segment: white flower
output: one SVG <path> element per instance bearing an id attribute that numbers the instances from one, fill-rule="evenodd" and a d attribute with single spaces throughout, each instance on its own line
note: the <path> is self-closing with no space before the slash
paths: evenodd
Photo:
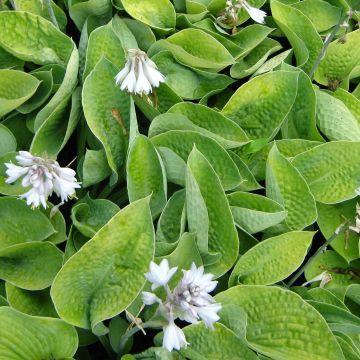
<path id="1" fill-rule="evenodd" d="M 213 330 L 214 328 L 213 324 L 219 320 L 220 318 L 217 313 L 222 309 L 221 305 L 217 303 L 214 303 L 203 306 L 199 307 L 198 306 L 196 310 L 198 315 L 204 322 L 206 326 Z"/>
<path id="2" fill-rule="evenodd" d="M 251 18 L 256 22 L 260 23 L 264 23 L 265 22 L 266 12 L 251 6 L 244 0 L 241 1 L 242 6 L 248 13 Z"/>
<path id="3" fill-rule="evenodd" d="M 152 284 L 151 289 L 154 290 L 159 287 L 162 286 L 166 286 L 170 280 L 177 270 L 177 267 L 171 268 L 170 270 L 169 264 L 167 259 L 163 259 L 159 265 L 153 262 L 150 263 L 150 272 L 146 273 L 145 276 Z"/>
<path id="4" fill-rule="evenodd" d="M 226 6 L 223 15 L 218 17 L 218 21 L 223 22 L 223 21 L 228 22 L 236 27 L 238 20 L 238 13 L 241 8 L 244 8 L 248 13 L 251 18 L 256 22 L 261 23 L 265 23 L 266 12 L 251 6 L 249 4 L 246 0 L 226 0 Z"/>
<path id="5" fill-rule="evenodd" d="M 128 93 L 141 94 L 147 94 L 151 93 L 153 87 L 157 87 L 166 80 L 163 75 L 158 71 L 156 65 L 146 54 L 146 53 L 138 49 L 128 49 L 128 59 L 123 69 L 119 72 L 115 78 L 116 84 L 120 86 L 121 90 L 127 89 Z"/>
<path id="6" fill-rule="evenodd" d="M 168 325 L 164 326 L 163 330 L 164 332 L 163 343 L 163 347 L 167 349 L 170 353 L 173 349 L 179 350 L 183 347 L 185 347 L 186 348 L 188 344 L 186 340 L 185 336 L 182 330 L 175 324 L 173 319 L 170 319 Z"/>
<path id="7" fill-rule="evenodd" d="M 16 158 L 19 165 L 15 165 L 11 163 L 4 163 L 7 168 L 6 173 L 8 176 L 6 183 L 10 184 L 22 178 L 21 185 L 26 188 L 30 187 L 30 189 L 19 197 L 26 199 L 28 205 L 32 205 L 33 207 L 37 207 L 41 204 L 45 209 L 47 206 L 46 201 L 50 195 L 54 192 L 60 197 L 62 202 L 67 201 L 68 197 L 73 196 L 76 188 L 81 188 L 75 177 L 76 174 L 74 170 L 67 168 L 61 168 L 57 161 L 45 159 L 37 157 L 26 151 L 20 151 Z"/>
<path id="8" fill-rule="evenodd" d="M 147 305 L 152 305 L 156 303 L 161 303 L 161 299 L 160 299 L 154 294 L 150 292 L 143 291 L 142 294 L 142 299 L 144 304 Z"/>
<path id="9" fill-rule="evenodd" d="M 320 283 L 319 287 L 322 288 L 332 280 L 332 277 L 330 273 L 326 271 L 324 271 L 319 275 L 301 285 L 304 286 L 320 281 Z"/>

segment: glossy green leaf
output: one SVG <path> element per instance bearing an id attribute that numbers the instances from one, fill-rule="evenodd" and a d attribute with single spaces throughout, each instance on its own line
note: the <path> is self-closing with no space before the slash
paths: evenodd
<path id="1" fill-rule="evenodd" d="M 216 262 L 208 264 L 205 258 L 203 259 L 205 267 L 207 271 L 219 276 L 225 273 L 235 262 L 238 250 L 239 244 L 234 222 L 231 213 L 230 208 L 220 181 L 210 163 L 201 152 L 194 148 L 190 154 L 187 165 L 186 182 L 186 202 L 188 225 L 191 232 L 195 232 L 197 236 L 197 243 L 201 254 L 205 255 L 209 254 L 220 258 Z"/>
<path id="2" fill-rule="evenodd" d="M 103 58 L 96 66 L 92 72 L 85 81 L 83 89 L 83 103 L 84 113 L 89 127 L 93 133 L 103 145 L 106 153 L 109 165 L 115 175 L 114 177 L 116 182 L 118 172 L 120 168 L 125 162 L 128 141 L 126 137 L 129 124 L 130 100 L 129 95 L 119 89 L 114 82 L 114 78 L 117 73 L 117 68 L 109 61 Z"/>
<path id="3" fill-rule="evenodd" d="M 227 196 L 235 222 L 240 227 L 251 234 L 262 231 L 283 221 L 286 217 L 287 213 L 279 203 L 263 196 L 255 194 L 242 192 L 233 192 Z"/>
<path id="4" fill-rule="evenodd" d="M 300 173 L 279 151 L 275 144 L 269 154 L 267 162 L 266 173 L 266 193 L 268 197 L 283 205 L 288 214 L 285 223 L 290 230 L 300 230 L 313 223 L 317 218 L 316 204 L 308 185 L 303 177 Z"/>
<path id="5" fill-rule="evenodd" d="M 111 318 L 123 311 L 137 296 L 145 282 L 144 274 L 147 270 L 150 262 L 153 258 L 154 246 L 154 234 L 149 205 L 149 198 L 132 203 L 120 211 L 89 241 L 74 255 L 67 261 L 56 277 L 51 289 L 51 295 L 59 316 L 69 323 L 82 328 L 93 329 L 104 320 Z"/>
<path id="6" fill-rule="evenodd" d="M 3 11 L 0 14 L 0 33 L 2 34 L 0 40 L 0 46 L 13 55 L 20 59 L 41 65 L 54 63 L 65 64 L 69 58 L 74 46 L 72 40 L 55 27 L 53 24 L 39 16 L 27 12 Z"/>
<path id="7" fill-rule="evenodd" d="M 54 233 L 54 229 L 51 223 L 41 211 L 37 209 L 32 209 L 28 206 L 27 206 L 25 201 L 10 197 L 0 197 L 0 216 L 2 220 L 0 223 L 0 249 L 3 249 L 9 246 L 27 242 L 40 241 L 45 239 Z"/>
<path id="8" fill-rule="evenodd" d="M 267 239 L 256 245 L 243 255 L 235 266 L 231 274 L 228 285 L 233 286 L 239 284 L 268 285 L 276 283 L 290 276 L 303 262 L 311 243 L 314 233 L 310 232 L 291 232 Z"/>
<path id="9" fill-rule="evenodd" d="M 75 329 L 61 320 L 57 319 L 42 317 L 35 317 L 23 314 L 8 307 L 0 307 L 0 358 L 4 359 L 21 360 L 58 359 L 72 358 L 77 350 L 78 344 L 78 337 Z"/>
<path id="10" fill-rule="evenodd" d="M 322 316 L 312 307 L 303 300 L 295 293 L 276 287 L 241 285 L 232 288 L 217 295 L 216 300 L 225 305 L 230 304 L 238 306 L 245 310 L 247 318 L 246 338 L 252 348 L 261 353 L 274 359 L 283 360 L 302 360 L 306 358 L 320 360 L 344 360 L 344 357 L 336 340 Z"/>
<path id="11" fill-rule="evenodd" d="M 128 193 L 130 202 L 132 202 L 145 197 L 151 195 L 150 206 L 153 216 L 156 217 L 162 212 L 167 200 L 167 185 L 166 178 L 161 159 L 151 141 L 146 137 L 142 135 L 138 135 L 130 147 L 126 165 Z"/>
<path id="12" fill-rule="evenodd" d="M 33 96 L 40 84 L 40 81 L 35 77 L 29 74 L 22 72 L 14 70 L 0 70 L 0 117 L 1 117 L 15 109 L 21 105 L 25 102 L 32 96 Z M 1 11 L 0 14 L 1 17 Z"/>
<path id="13" fill-rule="evenodd" d="M 354 161 L 360 154 L 360 143 L 356 142 L 342 141 L 333 141 L 315 147 L 296 156 L 292 161 L 292 165 L 296 167 L 305 179 L 316 200 L 325 203 L 338 203 L 356 197 L 356 190 L 360 184 L 360 171 Z"/>
<path id="14" fill-rule="evenodd" d="M 176 16 L 174 7 L 169 0 L 140 0 L 136 3 L 131 0 L 121 0 L 125 10 L 134 18 L 156 29 L 169 30 L 175 27 Z"/>
<path id="15" fill-rule="evenodd" d="M 251 360 L 256 360 L 257 356 L 248 347 L 245 341 L 237 337 L 234 332 L 233 332 L 221 324 L 215 324 L 214 331 L 208 328 L 202 323 L 186 326 L 184 331 L 187 341 L 191 344 L 187 348 L 180 351 L 181 354 L 192 360 L 205 359 L 242 360 L 242 359 Z"/>
<path id="16" fill-rule="evenodd" d="M 156 147 L 166 147 L 172 150 L 177 154 L 185 161 L 186 161 L 194 145 L 201 151 L 211 164 L 225 189 L 230 189 L 236 187 L 240 182 L 240 174 L 235 164 L 226 152 L 217 142 L 210 138 L 202 135 L 199 133 L 191 131 L 172 130 L 156 136 L 150 139 Z"/>
<path id="17" fill-rule="evenodd" d="M 297 62 L 297 66 L 303 69 L 307 74 L 311 71 L 323 46 L 323 43 L 313 24 L 307 16 L 306 16 L 299 10 L 294 7 L 289 6 L 279 1 L 271 1 L 271 8 L 274 19 L 288 39 L 294 50 Z"/>
<path id="18" fill-rule="evenodd" d="M 221 113 L 235 121 L 246 133 L 250 139 L 265 138 L 269 140 L 273 138 L 279 130 L 282 123 L 289 112 L 296 98 L 297 90 L 298 74 L 294 72 L 282 71 L 278 71 L 262 75 L 250 80 L 239 88 L 224 107 Z"/>

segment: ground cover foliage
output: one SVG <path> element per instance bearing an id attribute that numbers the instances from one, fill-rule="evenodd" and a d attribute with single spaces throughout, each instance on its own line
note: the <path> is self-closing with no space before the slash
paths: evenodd
<path id="1" fill-rule="evenodd" d="M 360 360 L 360 269 L 359 252 L 360 210 L 357 205 L 360 185 L 360 3 L 354 0 L 256 0 L 242 1 L 208 0 L 0 0 L 0 237 L 0 360 L 98 359 L 290 360 Z M 202 269 L 218 284 L 208 301 L 222 307 L 209 328 L 204 313 L 197 323 L 176 322 L 187 342 L 170 352 L 163 337 L 164 324 L 155 321 L 157 304 L 165 295 L 160 285 L 151 295 L 149 269 L 151 261 L 179 268 L 171 280 L 167 279 L 172 288 L 181 280 L 181 270 Z M 50 184 L 57 195 L 36 199 L 24 179 L 11 179 L 11 166 L 29 160 L 27 151 L 39 158 L 32 158 L 40 168 L 47 158 L 47 175 L 52 182 L 57 173 L 74 183 L 69 190 Z M 141 49 L 156 65 L 163 78 L 151 91 L 131 91 L 117 75 L 131 56 L 129 49 Z M 82 188 L 77 188 L 73 172 L 58 167 L 72 167 Z M 76 187 L 76 196 L 63 203 Z M 229 12 L 233 4 L 240 4 L 235 13 Z"/>

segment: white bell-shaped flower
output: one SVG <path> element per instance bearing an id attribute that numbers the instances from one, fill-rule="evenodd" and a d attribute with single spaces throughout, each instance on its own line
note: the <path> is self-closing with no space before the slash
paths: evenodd
<path id="1" fill-rule="evenodd" d="M 158 70 L 156 65 L 146 54 L 146 53 L 138 49 L 128 49 L 128 58 L 124 68 L 119 72 L 115 78 L 116 84 L 120 86 L 121 90 L 126 90 L 130 93 L 139 94 L 148 94 L 152 92 L 152 88 L 159 87 L 160 83 L 165 82 L 165 78 Z"/>
<path id="2" fill-rule="evenodd" d="M 242 0 L 241 3 L 242 7 L 247 11 L 249 15 L 255 22 L 263 24 L 265 22 L 266 12 L 263 11 L 257 8 L 251 6 L 244 0 Z"/>
<path id="3" fill-rule="evenodd" d="M 163 330 L 164 332 L 163 343 L 163 347 L 167 349 L 170 353 L 173 349 L 178 350 L 179 350 L 183 347 L 185 347 L 186 348 L 188 344 L 185 337 L 184 332 L 174 323 L 173 319 L 170 319 L 168 325 L 164 326 Z"/>
<path id="4" fill-rule="evenodd" d="M 69 168 L 61 168 L 57 161 L 34 156 L 30 153 L 26 151 L 20 151 L 16 158 L 19 165 L 8 163 L 4 163 L 7 168 L 6 173 L 8 176 L 6 183 L 11 184 L 21 178 L 21 185 L 26 188 L 30 187 L 30 189 L 19 197 L 26 199 L 27 204 L 37 208 L 41 204 L 45 209 L 47 206 L 46 201 L 50 195 L 54 192 L 60 197 L 62 202 L 67 201 L 67 199 L 75 194 L 75 189 L 80 188 L 80 184 L 76 180 L 76 175 L 75 171 Z"/>

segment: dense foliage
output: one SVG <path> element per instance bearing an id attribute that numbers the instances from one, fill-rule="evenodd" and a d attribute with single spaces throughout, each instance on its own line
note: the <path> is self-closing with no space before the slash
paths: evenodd
<path id="1" fill-rule="evenodd" d="M 95 0 L 0 0 L 0 360 L 101 359 L 284 360 L 360 360 L 360 266 L 359 253 L 360 209 L 357 204 L 360 187 L 360 2 L 351 0 Z"/>

